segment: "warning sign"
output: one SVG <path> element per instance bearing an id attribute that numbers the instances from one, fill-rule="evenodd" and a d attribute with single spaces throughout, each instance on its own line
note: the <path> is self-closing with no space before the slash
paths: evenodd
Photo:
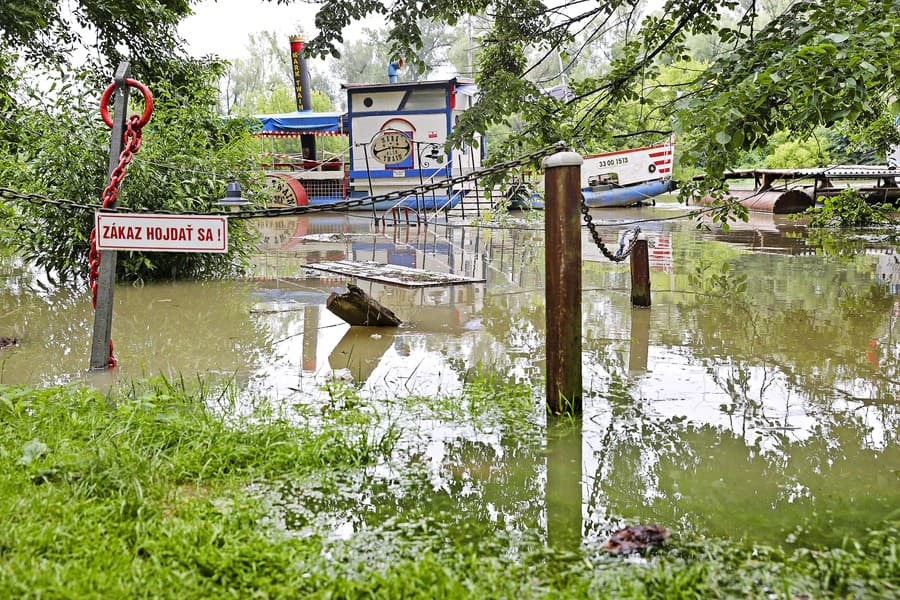
<path id="1" fill-rule="evenodd" d="M 227 252 L 227 216 L 181 216 L 109 213 L 96 213 L 96 222 L 97 244 L 99 250 L 121 250 L 165 252 L 196 252 L 223 253 Z"/>

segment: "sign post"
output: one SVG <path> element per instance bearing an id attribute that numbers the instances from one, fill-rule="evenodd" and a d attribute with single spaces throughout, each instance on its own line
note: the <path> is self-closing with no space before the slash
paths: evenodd
<path id="1" fill-rule="evenodd" d="M 91 348 L 90 371 L 107 370 L 109 364 L 113 298 L 117 256 L 115 250 L 101 251 L 98 278 L 93 336 Z M 123 138 L 126 126 L 129 89 L 126 80 L 130 75 L 130 66 L 128 62 L 122 62 L 117 69 L 114 80 L 116 86 L 113 123 L 111 137 L 108 172 L 110 177 L 118 165 L 124 142 Z"/>

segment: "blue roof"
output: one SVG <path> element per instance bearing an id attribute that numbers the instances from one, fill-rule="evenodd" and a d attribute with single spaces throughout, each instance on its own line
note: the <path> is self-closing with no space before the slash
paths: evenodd
<path id="1" fill-rule="evenodd" d="M 344 115 L 339 112 L 329 112 L 295 111 L 297 112 L 268 115 L 258 115 L 254 117 L 261 122 L 261 129 L 256 132 L 260 134 L 275 133 L 283 133 L 334 134 L 341 134 L 347 131 L 344 121 Z"/>

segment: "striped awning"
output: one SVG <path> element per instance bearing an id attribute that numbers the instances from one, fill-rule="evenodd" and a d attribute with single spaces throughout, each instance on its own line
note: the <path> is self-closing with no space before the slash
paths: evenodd
<path id="1" fill-rule="evenodd" d="M 302 135 L 327 136 L 344 136 L 349 134 L 342 132 L 320 132 L 316 131 L 302 132 L 271 132 L 263 131 L 254 133 L 254 136 L 259 137 L 286 138 L 296 138 Z"/>
<path id="2" fill-rule="evenodd" d="M 260 126 L 255 135 L 267 137 L 297 137 L 301 135 L 332 136 L 345 135 L 348 129 L 345 124 L 345 117 L 343 113 L 332 112 L 297 111 L 292 113 L 265 115 L 259 115 L 254 118 L 259 122 Z"/>

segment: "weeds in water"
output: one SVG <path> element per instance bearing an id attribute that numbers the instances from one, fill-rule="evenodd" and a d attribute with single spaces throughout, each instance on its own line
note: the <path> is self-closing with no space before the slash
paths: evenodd
<path id="1" fill-rule="evenodd" d="M 588 546 L 563 552 L 546 546 L 541 527 L 540 476 L 533 465 L 526 477 L 497 471 L 491 447 L 475 440 L 458 440 L 455 464 L 463 469 L 448 489 L 436 489 L 419 457 L 395 453 L 399 431 L 373 412 L 373 405 L 350 388 L 334 387 L 326 413 L 313 420 L 261 401 L 247 414 L 224 414 L 209 407 L 229 406 L 228 392 L 179 380 L 153 380 L 107 395 L 90 388 L 0 388 L 0 597 L 99 597 L 574 598 L 827 597 L 896 597 L 900 592 L 900 554 L 897 522 L 839 548 L 785 550 L 756 548 L 683 535 L 667 549 L 650 556 L 624 560 Z M 470 378 L 457 404 L 483 422 L 502 424 L 501 445 L 536 413 L 530 389 L 495 380 Z M 353 535 L 343 540 L 315 527 L 314 518 L 327 512 L 353 519 Z M 278 521 L 274 498 L 265 491 L 278 488 L 282 499 L 310 517 L 295 530 Z M 540 440 L 502 446 L 510 459 L 532 464 L 542 451 Z M 473 481 L 484 487 L 484 497 L 472 495 Z M 385 460 L 390 460 L 390 474 L 381 473 Z"/>
<path id="2" fill-rule="evenodd" d="M 810 215 L 808 226 L 812 228 L 844 228 L 891 224 L 895 222 L 893 215 L 894 207 L 889 203 L 869 203 L 864 196 L 856 190 L 849 188 L 841 191 L 837 196 L 825 197 L 822 207 L 815 207 L 807 209 L 805 214 Z"/>

